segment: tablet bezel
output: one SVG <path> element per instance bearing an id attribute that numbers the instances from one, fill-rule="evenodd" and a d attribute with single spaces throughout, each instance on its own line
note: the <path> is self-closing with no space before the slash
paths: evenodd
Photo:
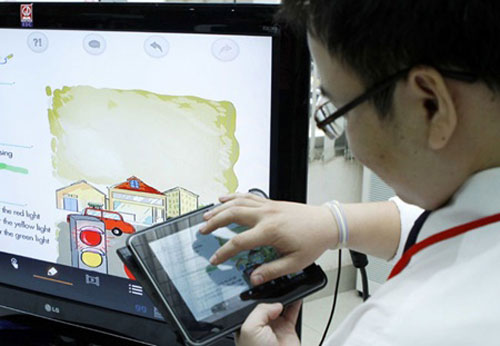
<path id="1" fill-rule="evenodd" d="M 237 311 L 231 313 L 212 323 L 208 323 L 196 320 L 173 283 L 170 279 L 148 244 L 153 241 L 163 238 L 203 222 L 203 214 L 214 206 L 209 206 L 169 221 L 156 225 L 130 236 L 127 241 L 127 245 L 145 274 L 151 282 L 185 339 L 192 345 L 206 345 L 238 329 L 251 311 L 259 302 L 280 302 L 286 305 L 312 293 L 326 286 L 326 276 L 318 266 L 314 264 L 304 269 L 301 281 L 293 288 L 288 285 L 286 292 L 267 298 L 252 300 L 248 305 Z M 154 267 L 161 269 L 162 273 L 159 278 Z M 165 295 L 166 290 L 170 295 Z"/>

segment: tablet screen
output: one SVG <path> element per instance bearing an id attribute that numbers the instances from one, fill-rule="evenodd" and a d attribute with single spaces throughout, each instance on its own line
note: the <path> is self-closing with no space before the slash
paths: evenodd
<path id="1" fill-rule="evenodd" d="M 150 248 L 176 288 L 187 306 L 197 321 L 212 322 L 220 319 L 254 302 L 250 301 L 242 301 L 239 294 L 251 288 L 250 277 L 251 272 L 262 263 L 270 261 L 278 257 L 277 253 L 272 247 L 262 247 L 254 250 L 242 252 L 219 266 L 213 266 L 209 263 L 209 259 L 217 249 L 234 236 L 247 228 L 233 224 L 217 230 L 209 235 L 201 235 L 198 230 L 202 227 L 200 223 L 149 243 Z"/>

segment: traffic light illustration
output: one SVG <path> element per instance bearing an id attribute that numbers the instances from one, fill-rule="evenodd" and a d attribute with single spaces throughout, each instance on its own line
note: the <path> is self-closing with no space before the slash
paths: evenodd
<path id="1" fill-rule="evenodd" d="M 106 232 L 104 222 L 94 217 L 76 214 L 72 214 L 68 216 L 70 228 L 70 232 L 72 259 L 72 266 L 82 269 L 94 271 L 105 274 L 108 273 L 107 246 Z"/>

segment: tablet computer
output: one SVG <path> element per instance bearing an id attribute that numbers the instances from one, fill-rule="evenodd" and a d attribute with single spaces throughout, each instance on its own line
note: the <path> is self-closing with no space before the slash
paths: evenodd
<path id="1" fill-rule="evenodd" d="M 218 248 L 238 233 L 246 231 L 245 227 L 234 224 L 219 229 L 208 235 L 199 234 L 199 229 L 204 222 L 203 214 L 214 206 L 210 206 L 175 219 L 154 226 L 130 236 L 127 241 L 127 247 L 136 262 L 135 272 L 140 270 L 141 274 L 137 279 L 144 286 L 148 286 L 149 296 L 153 295 L 157 303 L 162 305 L 160 310 L 168 315 L 167 320 L 176 325 L 187 344 L 194 345 L 206 345 L 237 330 L 255 306 L 261 302 L 280 302 L 285 305 L 302 298 L 323 288 L 327 282 L 326 276 L 319 266 L 314 264 L 297 273 L 285 276 L 253 288 L 250 282 L 250 273 L 262 263 L 276 259 L 280 255 L 271 247 L 262 247 L 241 253 L 222 264 L 213 267 L 208 260 Z"/>

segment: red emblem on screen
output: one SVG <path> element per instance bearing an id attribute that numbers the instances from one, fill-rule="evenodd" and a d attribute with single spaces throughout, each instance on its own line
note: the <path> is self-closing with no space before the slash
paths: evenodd
<path id="1" fill-rule="evenodd" d="M 33 25 L 33 4 L 21 4 L 20 7 L 20 12 L 21 26 L 26 27 L 32 27 Z"/>

